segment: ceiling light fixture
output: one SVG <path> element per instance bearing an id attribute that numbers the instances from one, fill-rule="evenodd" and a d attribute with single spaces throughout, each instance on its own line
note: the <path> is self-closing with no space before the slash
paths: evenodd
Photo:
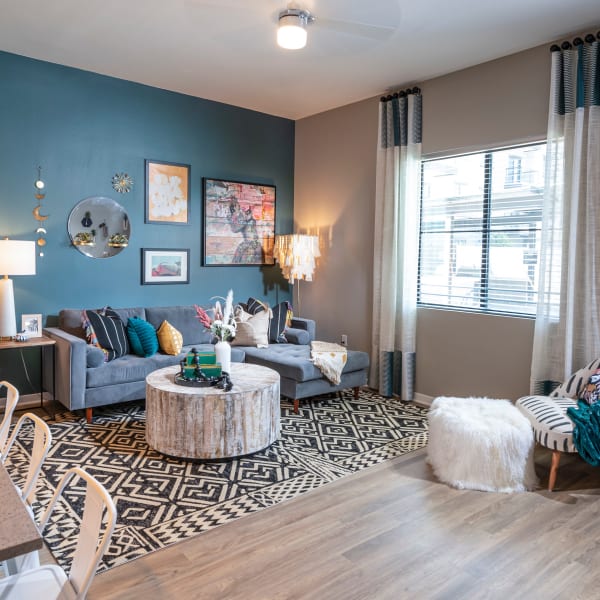
<path id="1" fill-rule="evenodd" d="M 306 46 L 307 38 L 306 26 L 314 21 L 315 17 L 311 15 L 308 11 L 297 9 L 286 9 L 279 14 L 279 23 L 277 35 L 277 42 L 280 47 L 287 49 L 300 49 Z"/>

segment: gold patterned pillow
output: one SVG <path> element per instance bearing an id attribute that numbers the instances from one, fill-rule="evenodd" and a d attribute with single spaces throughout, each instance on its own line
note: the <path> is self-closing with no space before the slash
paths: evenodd
<path id="1" fill-rule="evenodd" d="M 174 327 L 168 321 L 164 320 L 157 332 L 157 335 L 161 351 L 170 355 L 177 355 L 181 352 L 183 344 L 183 335 Z"/>

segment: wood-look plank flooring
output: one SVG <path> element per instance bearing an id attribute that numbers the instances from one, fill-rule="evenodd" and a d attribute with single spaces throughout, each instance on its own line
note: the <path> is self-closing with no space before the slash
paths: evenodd
<path id="1" fill-rule="evenodd" d="M 88 594 L 89 600 L 235 599 L 252 600 L 315 599 L 371 600 L 476 600 L 539 599 L 600 600 L 600 468 L 593 468 L 576 455 L 563 455 L 554 493 L 546 490 L 517 494 L 502 494 L 453 489 L 436 481 L 426 461 L 426 448 L 335 481 L 303 496 L 240 519 L 96 576 Z M 539 446 L 536 450 L 536 468 L 543 487 L 547 484 L 551 453 Z M 42 563 L 53 561 L 46 549 L 41 554 Z"/>
<path id="2" fill-rule="evenodd" d="M 565 456 L 559 471 L 557 489 L 551 493 L 542 489 L 533 493 L 503 494 L 451 489 L 435 480 L 421 450 L 336 481 L 304 496 L 238 520 L 96 576 L 90 590 L 89 599 L 294 599 L 475 599 L 600 598 L 600 470 L 592 468 L 576 456 Z M 535 460 L 543 484 L 547 477 L 550 453 L 538 447 Z"/>

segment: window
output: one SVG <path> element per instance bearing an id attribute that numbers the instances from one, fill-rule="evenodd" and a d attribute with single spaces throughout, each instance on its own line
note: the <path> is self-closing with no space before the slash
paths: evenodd
<path id="1" fill-rule="evenodd" d="M 545 143 L 423 161 L 422 168 L 418 303 L 423 306 L 451 307 L 473 311 L 525 315 L 535 315 L 537 301 L 538 263 L 544 185 Z"/>

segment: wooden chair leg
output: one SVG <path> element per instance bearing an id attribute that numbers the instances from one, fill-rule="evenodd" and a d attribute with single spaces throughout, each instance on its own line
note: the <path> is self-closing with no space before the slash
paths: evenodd
<path id="1" fill-rule="evenodd" d="M 551 467 L 549 476 L 548 491 L 553 491 L 554 486 L 556 481 L 557 472 L 561 456 L 561 452 L 557 450 L 553 450 L 552 454 L 551 463 Z"/>
<path id="2" fill-rule="evenodd" d="M 294 413 L 298 414 L 299 412 L 299 399 L 294 399 L 294 409 L 293 407 Z"/>
<path id="3" fill-rule="evenodd" d="M 359 398 L 360 391 L 360 387 L 354 387 L 353 390 L 354 394 L 354 398 L 357 399 Z"/>
<path id="4" fill-rule="evenodd" d="M 92 421 L 93 410 L 91 407 L 87 407 L 85 410 L 86 422 L 91 425 Z"/>

